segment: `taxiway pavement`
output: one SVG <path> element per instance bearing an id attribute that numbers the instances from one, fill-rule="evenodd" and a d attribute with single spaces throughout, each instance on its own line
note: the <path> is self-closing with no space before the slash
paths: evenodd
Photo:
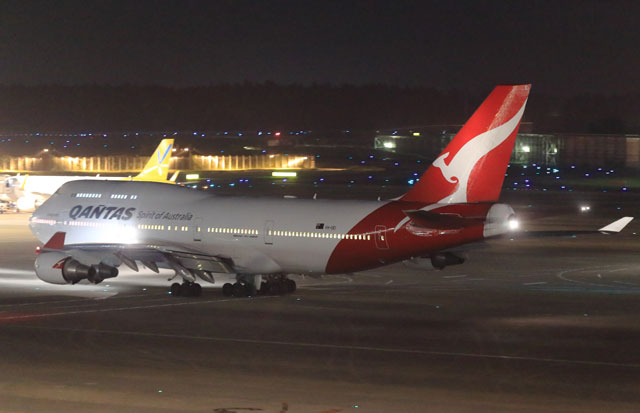
<path id="1" fill-rule="evenodd" d="M 33 272 L 34 249 L 38 244 L 26 226 L 27 214 L 7 214 L 0 217 L 0 412 L 113 412 L 302 412 L 601 411 L 637 411 L 640 407 L 640 243 L 635 220 L 623 234 L 555 238 L 503 239 L 490 242 L 488 247 L 471 250 L 466 264 L 433 272 L 410 269 L 400 264 L 357 274 L 325 277 L 319 280 L 298 278 L 299 291 L 290 296 L 237 299 L 223 298 L 218 287 L 206 287 L 202 298 L 171 298 L 166 277 L 126 275 L 97 286 L 52 286 L 39 281 Z M 545 227 L 593 229 L 616 217 L 613 210 L 604 217 L 565 214 L 539 222 Z M 627 204 L 625 213 L 636 206 Z"/>

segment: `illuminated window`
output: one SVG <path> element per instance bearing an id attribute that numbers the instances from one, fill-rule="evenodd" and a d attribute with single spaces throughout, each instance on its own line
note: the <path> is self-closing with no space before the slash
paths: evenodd
<path id="1" fill-rule="evenodd" d="M 367 234 L 367 240 L 370 240 L 371 239 L 369 234 L 368 236 Z"/>

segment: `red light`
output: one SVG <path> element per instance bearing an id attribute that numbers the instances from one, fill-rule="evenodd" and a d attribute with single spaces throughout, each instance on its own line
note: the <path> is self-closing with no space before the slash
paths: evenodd
<path id="1" fill-rule="evenodd" d="M 41 248 L 42 247 L 38 246 L 36 248 L 35 254 L 36 253 L 37 256 L 41 251 Z"/>
<path id="2" fill-rule="evenodd" d="M 274 136 L 279 136 L 282 134 L 279 132 L 275 132 Z"/>

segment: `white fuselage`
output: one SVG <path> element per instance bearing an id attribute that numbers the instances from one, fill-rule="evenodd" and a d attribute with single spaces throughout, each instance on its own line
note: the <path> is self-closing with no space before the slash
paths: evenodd
<path id="1" fill-rule="evenodd" d="M 33 214 L 31 228 L 40 241 L 45 242 L 56 232 L 66 232 L 66 244 L 147 244 L 170 245 L 174 248 L 232 259 L 236 271 L 244 273 L 324 273 L 330 255 L 340 240 L 360 219 L 381 206 L 381 202 L 304 200 L 294 199 L 221 197 L 172 185 L 135 182 L 99 182 L 77 181 L 64 186 Z M 86 207 L 92 207 L 91 212 L 101 206 L 116 208 L 93 217 L 81 216 Z M 134 208 L 129 219 L 124 216 L 110 218 L 120 208 Z M 368 238 L 364 235 L 356 242 L 373 243 L 370 233 Z"/>
<path id="2" fill-rule="evenodd" d="M 394 200 L 381 202 L 372 201 L 305 200 L 299 199 L 223 197 L 174 185 L 145 182 L 74 181 L 64 185 L 35 212 L 30 223 L 33 233 L 44 243 L 57 232 L 65 232 L 65 246 L 88 245 L 156 246 L 167 250 L 203 254 L 232 261 L 235 273 L 252 274 L 297 273 L 302 274 L 341 273 L 368 269 L 441 250 L 505 232 L 507 219 L 514 213 L 510 207 L 500 204 L 432 205 Z M 482 218 L 478 224 L 452 231 L 426 230 L 415 231 L 407 222 L 405 211 L 423 209 L 461 215 L 471 213 Z"/>

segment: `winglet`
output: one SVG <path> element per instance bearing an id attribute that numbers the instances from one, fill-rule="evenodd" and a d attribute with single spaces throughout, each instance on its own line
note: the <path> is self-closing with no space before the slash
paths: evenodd
<path id="1" fill-rule="evenodd" d="M 60 250 L 64 249 L 65 238 L 66 234 L 65 232 L 56 232 L 51 238 L 44 246 L 43 249 L 56 250 Z"/>
<path id="2" fill-rule="evenodd" d="M 613 222 L 606 226 L 599 229 L 600 232 L 607 233 L 617 233 L 619 232 L 627 226 L 634 218 L 635 217 L 623 217 Z"/>

